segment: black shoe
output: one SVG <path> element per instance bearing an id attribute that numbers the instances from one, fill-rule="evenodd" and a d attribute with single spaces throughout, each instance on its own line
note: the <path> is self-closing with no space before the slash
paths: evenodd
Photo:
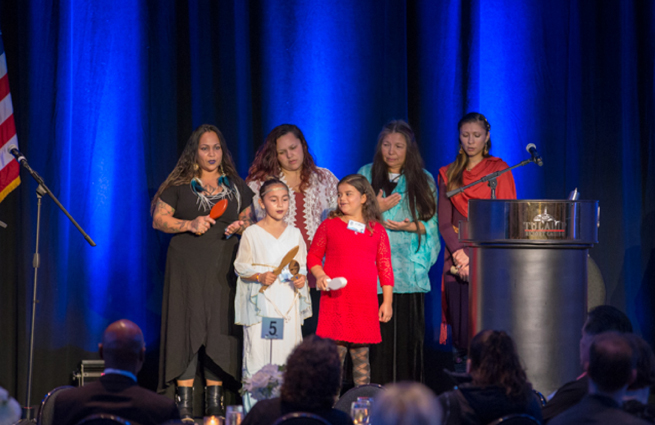
<path id="1" fill-rule="evenodd" d="M 181 420 L 185 422 L 193 422 L 193 387 L 188 387 L 178 386 L 176 390 L 176 404 L 180 413 Z"/>
<path id="2" fill-rule="evenodd" d="M 223 405 L 223 387 L 218 385 L 213 385 L 205 387 L 205 416 L 225 416 L 225 413 Z"/>

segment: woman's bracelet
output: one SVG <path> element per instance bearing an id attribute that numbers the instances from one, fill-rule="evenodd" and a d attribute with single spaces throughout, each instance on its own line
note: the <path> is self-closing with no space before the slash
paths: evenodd
<path id="1" fill-rule="evenodd" d="M 260 273 L 256 273 L 255 276 L 254 275 L 256 281 L 260 283 L 262 282 L 259 282 Z"/>

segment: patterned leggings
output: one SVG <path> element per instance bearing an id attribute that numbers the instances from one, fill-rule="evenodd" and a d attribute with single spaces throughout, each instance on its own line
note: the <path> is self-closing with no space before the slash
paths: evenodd
<path id="1" fill-rule="evenodd" d="M 353 379 L 355 386 L 370 384 L 370 371 L 371 371 L 369 359 L 369 345 L 356 344 L 339 341 L 337 341 L 338 350 L 342 366 L 343 367 L 347 351 L 349 351 L 353 365 Z"/>

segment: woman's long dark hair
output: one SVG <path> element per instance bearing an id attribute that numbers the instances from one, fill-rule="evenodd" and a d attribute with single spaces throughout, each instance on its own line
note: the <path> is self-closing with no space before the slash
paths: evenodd
<path id="1" fill-rule="evenodd" d="M 458 144 L 460 147 L 458 154 L 455 160 L 448 168 L 446 173 L 448 181 L 447 184 L 447 190 L 450 191 L 460 187 L 463 185 L 463 173 L 468 163 L 468 156 L 461 147 L 461 142 L 458 134 Z M 477 123 L 485 129 L 487 133 L 490 131 L 490 125 L 485 116 L 476 112 L 470 112 L 460 119 L 458 123 L 458 132 L 464 124 L 471 123 Z M 486 143 L 483 153 L 483 157 L 485 158 L 490 156 L 489 152 L 491 148 L 491 138 Z"/>
<path id="2" fill-rule="evenodd" d="M 473 378 L 473 384 L 481 386 L 496 385 L 504 389 L 508 397 L 516 400 L 527 401 L 532 394 L 532 388 L 523 369 L 512 338 L 503 331 L 485 330 L 477 334 L 470 342 L 469 357 L 471 364 L 471 374 Z"/>
<path id="3" fill-rule="evenodd" d="M 238 174 L 224 137 L 220 130 L 216 126 L 207 124 L 202 124 L 191 134 L 181 155 L 176 165 L 173 170 L 159 188 L 152 201 L 151 206 L 151 214 L 153 213 L 158 200 L 165 189 L 169 187 L 189 184 L 194 177 L 200 177 L 202 170 L 193 168 L 197 161 L 197 153 L 200 139 L 203 134 L 210 131 L 215 133 L 218 137 L 220 143 L 222 154 L 222 160 L 221 164 L 224 174 L 233 182 L 242 180 Z"/>
<path id="4" fill-rule="evenodd" d="M 388 167 L 384 160 L 381 150 L 384 139 L 390 134 L 397 133 L 403 136 L 407 145 L 405 162 L 402 167 L 401 172 L 405 177 L 407 191 L 405 195 L 413 221 L 418 228 L 418 220 L 426 221 L 432 218 L 436 213 L 436 200 L 434 194 L 434 190 L 430 185 L 429 179 L 423 169 L 424 165 L 415 137 L 414 133 L 409 124 L 402 120 L 394 120 L 385 125 L 379 135 L 371 172 L 372 187 L 376 195 L 382 189 L 387 196 L 391 194 L 392 190 L 389 184 L 389 172 Z M 421 235 L 419 231 L 419 249 L 421 241 Z"/>
<path id="5" fill-rule="evenodd" d="M 303 152 L 303 160 L 301 172 L 301 182 L 299 188 L 302 193 L 309 188 L 311 174 L 315 173 L 322 181 L 323 175 L 319 171 L 309 151 L 307 142 L 302 132 L 296 125 L 290 124 L 283 124 L 274 128 L 267 136 L 263 144 L 258 150 L 247 175 L 246 182 L 255 181 L 264 181 L 271 177 L 278 177 L 282 171 L 277 158 L 277 140 L 286 134 L 291 133 L 300 140 Z"/>

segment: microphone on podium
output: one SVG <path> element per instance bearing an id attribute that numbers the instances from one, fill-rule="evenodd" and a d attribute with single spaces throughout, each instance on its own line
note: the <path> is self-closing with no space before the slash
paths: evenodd
<path id="1" fill-rule="evenodd" d="M 543 161 L 541 156 L 538 152 L 536 148 L 536 144 L 531 143 L 526 146 L 526 151 L 530 153 L 532 155 L 532 159 L 539 167 L 543 166 Z"/>

